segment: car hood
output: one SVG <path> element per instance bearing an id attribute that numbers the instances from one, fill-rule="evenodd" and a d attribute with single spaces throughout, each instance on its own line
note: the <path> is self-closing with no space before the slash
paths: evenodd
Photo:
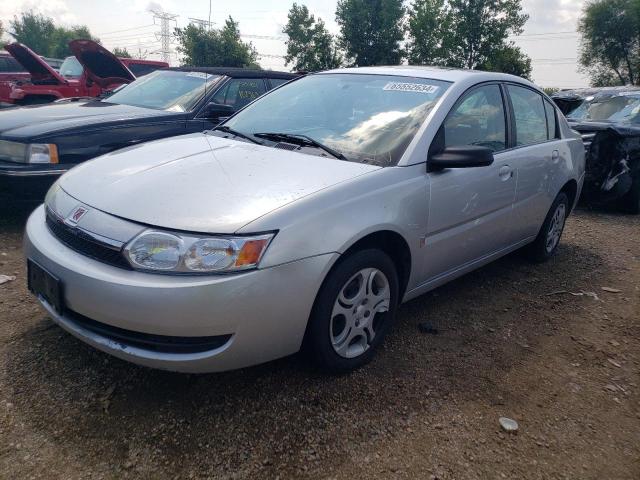
<path id="1" fill-rule="evenodd" d="M 569 126 L 573 129 L 579 132 L 589 132 L 608 131 L 612 131 L 622 136 L 640 136 L 640 125 L 636 124 L 621 122 L 608 122 L 586 121 L 580 121 L 568 120 Z"/>
<path id="2" fill-rule="evenodd" d="M 152 117 L 164 118 L 175 114 L 171 112 L 124 105 L 112 104 L 107 102 L 94 100 L 86 103 L 55 103 L 43 106 L 18 108 L 0 111 L 0 138 L 28 141 L 34 138 L 63 130 L 78 128 L 86 128 L 92 125 L 105 124 L 112 122 L 123 122 Z"/>
<path id="3" fill-rule="evenodd" d="M 41 58 L 25 45 L 16 42 L 5 46 L 4 48 L 30 73 L 32 79 L 37 81 L 50 80 L 55 82 L 60 85 L 64 85 L 68 82 Z"/>
<path id="4" fill-rule="evenodd" d="M 136 78 L 129 69 L 114 55 L 95 41 L 83 39 L 69 41 L 69 47 L 75 56 L 82 65 L 90 78 L 99 85 L 104 88 L 117 84 L 129 83 Z"/>
<path id="5" fill-rule="evenodd" d="M 62 189 L 81 203 L 116 216 L 152 226 L 175 230 L 208 233 L 233 233 L 251 221 L 299 199 L 336 184 L 379 169 L 378 167 L 288 151 L 201 134 L 191 134 L 152 142 L 111 153 L 80 165 L 61 177 L 59 185 Z"/>

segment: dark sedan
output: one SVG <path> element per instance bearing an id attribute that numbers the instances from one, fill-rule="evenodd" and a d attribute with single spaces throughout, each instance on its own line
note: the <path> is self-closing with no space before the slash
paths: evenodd
<path id="1" fill-rule="evenodd" d="M 181 67 L 156 71 L 118 90 L 106 99 L 88 101 L 84 99 L 37 107 L 28 107 L 0 112 L 0 191 L 7 193 L 14 199 L 39 199 L 58 176 L 79 163 L 109 152 L 146 141 L 172 136 L 202 131 L 211 128 L 267 91 L 295 78 L 297 74 L 243 69 Z"/>

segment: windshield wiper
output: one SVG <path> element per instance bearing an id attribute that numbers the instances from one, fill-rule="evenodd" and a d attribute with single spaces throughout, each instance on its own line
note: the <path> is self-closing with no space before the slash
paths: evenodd
<path id="1" fill-rule="evenodd" d="M 348 160 L 342 153 L 329 147 L 306 135 L 302 134 L 281 133 L 269 132 L 263 132 L 261 133 L 255 133 L 254 136 L 271 140 L 279 140 L 286 141 L 303 146 L 312 146 L 323 150 L 339 160 Z"/>
<path id="2" fill-rule="evenodd" d="M 223 132 L 248 140 L 256 144 L 263 145 L 262 143 L 248 135 L 241 132 L 235 130 L 229 127 L 224 125 L 220 125 L 213 128 L 212 130 L 215 131 L 217 130 Z"/>

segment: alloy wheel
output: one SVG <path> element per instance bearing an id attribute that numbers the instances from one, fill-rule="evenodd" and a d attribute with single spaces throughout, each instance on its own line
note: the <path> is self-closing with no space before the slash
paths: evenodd
<path id="1" fill-rule="evenodd" d="M 345 358 L 353 358 L 363 354 L 372 344 L 379 324 L 384 319 L 384 315 L 389 309 L 391 298 L 391 291 L 388 280 L 383 272 L 375 268 L 366 268 L 359 271 L 348 280 L 340 290 L 334 304 L 329 325 L 332 346 L 337 354 Z"/>
<path id="2" fill-rule="evenodd" d="M 566 218 L 566 205 L 563 203 L 559 203 L 554 213 L 550 223 L 546 238 L 545 246 L 548 254 L 555 249 L 559 242 L 562 234 Z"/>

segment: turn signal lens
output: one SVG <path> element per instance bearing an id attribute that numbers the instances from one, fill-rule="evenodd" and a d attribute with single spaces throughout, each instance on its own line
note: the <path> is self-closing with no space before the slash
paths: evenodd
<path id="1" fill-rule="evenodd" d="M 235 265 L 237 267 L 243 267 L 256 265 L 259 261 L 269 242 L 270 239 L 264 238 L 263 239 L 251 240 L 245 242 L 238 255 Z"/>

